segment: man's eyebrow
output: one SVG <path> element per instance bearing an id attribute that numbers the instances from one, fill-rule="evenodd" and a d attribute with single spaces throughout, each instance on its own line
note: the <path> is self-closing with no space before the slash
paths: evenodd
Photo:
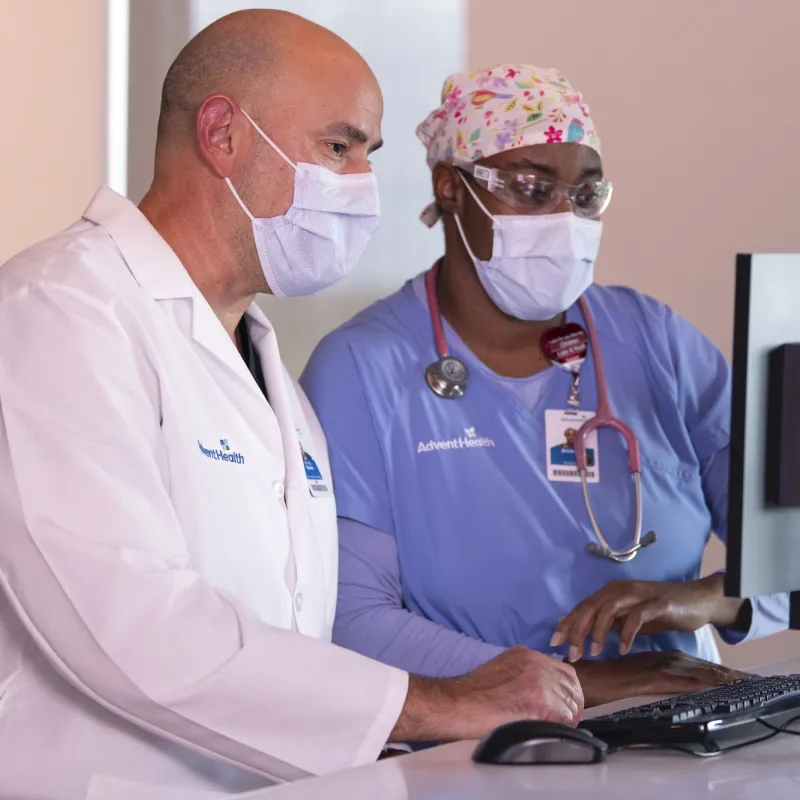
<path id="1" fill-rule="evenodd" d="M 344 121 L 340 121 L 331 124 L 324 129 L 323 133 L 328 134 L 336 134 L 341 135 L 353 141 L 363 144 L 367 143 L 369 139 L 368 135 L 363 130 L 352 124 Z"/>
<path id="2" fill-rule="evenodd" d="M 362 130 L 351 123 L 344 121 L 340 121 L 331 124 L 324 129 L 323 134 L 343 136 L 352 142 L 356 142 L 360 144 L 365 144 L 369 142 L 369 136 Z M 369 154 L 383 146 L 383 140 L 379 140 L 369 148 Z"/>

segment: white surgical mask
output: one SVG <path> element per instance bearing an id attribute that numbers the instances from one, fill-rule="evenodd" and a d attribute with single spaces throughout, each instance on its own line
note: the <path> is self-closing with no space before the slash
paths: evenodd
<path id="1" fill-rule="evenodd" d="M 523 320 L 534 321 L 549 320 L 570 308 L 593 282 L 594 266 L 600 245 L 602 226 L 600 221 L 581 218 L 570 212 L 545 215 L 491 215 L 465 179 L 465 185 L 478 205 L 493 222 L 493 246 L 491 258 L 486 262 L 476 258 L 467 240 L 459 217 L 455 214 L 455 221 L 464 246 L 475 264 L 478 276 L 486 292 L 498 308 L 510 316 Z"/>
<path id="2" fill-rule="evenodd" d="M 238 203 L 251 220 L 257 253 L 267 282 L 274 295 L 281 297 L 301 296 L 315 293 L 339 281 L 351 271 L 360 257 L 372 233 L 378 225 L 380 215 L 377 182 L 373 172 L 341 175 L 316 164 L 293 163 L 260 128 L 247 113 L 242 111 L 255 129 L 274 150 L 295 170 L 293 201 L 285 215 L 268 218 L 254 218 L 234 188 L 229 178 L 224 179 Z"/>

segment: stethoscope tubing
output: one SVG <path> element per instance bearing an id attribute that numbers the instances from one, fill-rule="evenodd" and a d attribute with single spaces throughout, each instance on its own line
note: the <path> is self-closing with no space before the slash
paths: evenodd
<path id="1" fill-rule="evenodd" d="M 579 307 L 586 323 L 589 346 L 593 355 L 597 400 L 597 411 L 593 417 L 582 424 L 575 435 L 574 444 L 577 471 L 581 481 L 584 500 L 591 525 L 599 544 L 591 543 L 588 547 L 589 552 L 622 563 L 632 560 L 640 549 L 656 542 L 656 534 L 652 531 L 641 537 L 642 523 L 641 462 L 637 437 L 629 425 L 614 415 L 608 393 L 604 365 L 594 319 L 585 297 L 578 299 Z M 603 535 L 592 506 L 588 483 L 587 441 L 590 434 L 603 428 L 613 429 L 622 436 L 626 444 L 630 469 L 634 479 L 635 497 L 635 523 L 632 547 L 626 550 L 616 551 L 612 549 Z M 449 354 L 436 291 L 436 282 L 439 266 L 438 261 L 425 276 L 426 294 L 437 355 L 440 363 L 447 359 L 457 361 L 469 375 L 464 364 Z M 457 391 L 447 387 L 447 380 L 443 378 L 437 383 L 428 382 L 432 390 L 440 397 L 461 397 L 466 387 L 466 379 L 454 387 Z M 430 371 L 436 365 L 431 365 L 426 372 L 426 380 Z"/>

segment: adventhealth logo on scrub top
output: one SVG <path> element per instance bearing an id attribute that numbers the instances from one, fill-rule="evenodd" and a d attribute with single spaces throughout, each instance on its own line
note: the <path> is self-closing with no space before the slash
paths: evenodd
<path id="1" fill-rule="evenodd" d="M 464 429 L 464 437 L 447 440 L 431 440 L 426 443 L 422 441 L 418 443 L 417 453 L 430 452 L 441 450 L 452 450 L 468 448 L 477 448 L 494 447 L 495 443 L 492 439 L 478 436 L 474 427 Z"/>
<path id="2" fill-rule="evenodd" d="M 198 447 L 203 455 L 211 459 L 224 461 L 237 464 L 244 464 L 245 459 L 240 453 L 231 451 L 229 444 L 227 439 L 220 439 L 220 449 L 212 449 L 206 448 L 198 439 Z"/>

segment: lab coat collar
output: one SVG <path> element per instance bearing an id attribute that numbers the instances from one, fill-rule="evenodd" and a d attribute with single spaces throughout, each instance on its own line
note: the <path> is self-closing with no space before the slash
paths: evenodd
<path id="1" fill-rule="evenodd" d="M 84 218 L 104 228 L 114 241 L 136 282 L 156 301 L 163 301 L 187 299 L 192 301 L 192 338 L 221 361 L 254 391 L 261 394 L 259 389 L 232 340 L 175 253 L 135 205 L 105 185 L 98 191 L 83 215 Z M 260 331 L 257 339 L 269 332 L 274 334 L 266 317 L 253 302 L 247 311 L 247 316 Z"/>
<path id="2" fill-rule="evenodd" d="M 200 293 L 175 253 L 134 204 L 104 185 L 97 192 L 83 215 L 84 218 L 104 228 L 114 241 L 137 283 L 156 300 L 193 298 Z"/>

